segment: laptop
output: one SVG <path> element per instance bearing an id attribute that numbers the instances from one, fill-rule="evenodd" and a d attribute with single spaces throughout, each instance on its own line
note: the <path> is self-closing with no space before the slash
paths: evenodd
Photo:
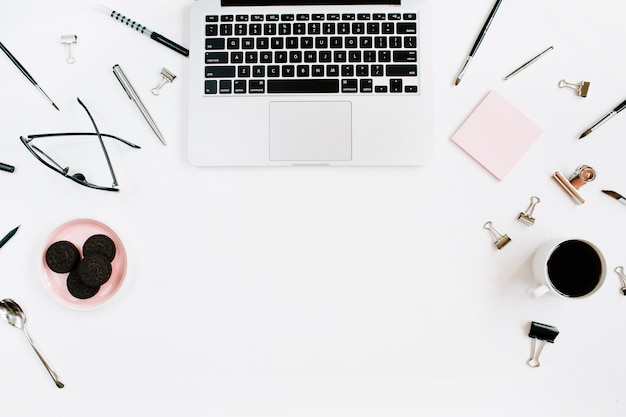
<path id="1" fill-rule="evenodd" d="M 190 7 L 190 49 L 188 87 L 187 155 L 191 164 L 198 166 L 287 166 L 310 165 L 362 166 L 410 166 L 427 164 L 432 158 L 433 87 L 432 82 L 431 13 L 427 0 L 195 0 Z"/>

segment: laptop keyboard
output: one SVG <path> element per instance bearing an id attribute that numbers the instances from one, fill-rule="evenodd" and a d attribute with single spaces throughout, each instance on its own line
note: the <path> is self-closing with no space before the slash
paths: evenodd
<path id="1" fill-rule="evenodd" d="M 205 21 L 205 76 L 204 95 L 307 94 L 328 93 L 373 95 L 380 94 L 419 94 L 418 22 L 416 13 L 328 13 L 324 14 L 295 14 L 207 15 Z"/>

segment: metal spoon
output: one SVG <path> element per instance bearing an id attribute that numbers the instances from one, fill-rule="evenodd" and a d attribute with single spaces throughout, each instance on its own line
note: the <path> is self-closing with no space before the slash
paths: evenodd
<path id="1" fill-rule="evenodd" d="M 0 302 L 0 316 L 10 325 L 23 331 L 28 341 L 39 358 L 42 362 L 53 379 L 58 388 L 63 388 L 64 384 L 61 382 L 56 373 L 35 345 L 27 331 L 26 326 L 26 317 L 23 310 L 16 302 L 11 299 L 5 299 Z"/>

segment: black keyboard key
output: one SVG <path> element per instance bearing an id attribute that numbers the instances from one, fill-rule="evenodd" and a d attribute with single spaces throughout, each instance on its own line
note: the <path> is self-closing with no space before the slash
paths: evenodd
<path id="1" fill-rule="evenodd" d="M 205 35 L 208 37 L 213 36 L 217 36 L 219 31 L 218 29 L 218 25 L 216 24 L 207 24 L 205 28 Z"/>
<path id="2" fill-rule="evenodd" d="M 218 90 L 218 87 L 217 80 L 206 80 L 205 83 L 205 94 L 217 94 Z"/>
<path id="3" fill-rule="evenodd" d="M 354 14 L 342 14 L 342 20 L 354 20 L 356 19 L 356 15 Z"/>
<path id="4" fill-rule="evenodd" d="M 315 40 L 315 47 L 318 49 L 324 49 L 328 48 L 328 38 L 326 37 L 316 37 Z"/>
<path id="5" fill-rule="evenodd" d="M 416 86 L 405 86 L 405 92 L 408 93 L 417 93 L 418 91 L 418 87 Z"/>
<path id="6" fill-rule="evenodd" d="M 298 65 L 296 69 L 296 73 L 297 77 L 307 77 L 307 79 L 310 75 L 310 67 L 307 65 Z"/>
<path id="7" fill-rule="evenodd" d="M 416 62 L 417 60 L 417 51 L 413 50 L 395 50 L 397 51 L 393 51 L 393 62 Z"/>
<path id="8" fill-rule="evenodd" d="M 327 14 L 327 20 L 332 21 L 336 21 L 340 20 L 340 15 L 335 13 L 331 14 Z"/>
<path id="9" fill-rule="evenodd" d="M 417 19 L 417 15 L 414 13 L 404 13 L 403 15 L 403 19 L 406 20 L 415 20 Z"/>
<path id="10" fill-rule="evenodd" d="M 210 38 L 205 40 L 205 49 L 210 50 L 221 50 L 225 49 L 225 39 L 221 38 Z"/>
<path id="11" fill-rule="evenodd" d="M 278 25 L 278 30 L 279 34 L 283 36 L 287 35 L 291 35 L 291 24 L 287 23 L 282 23 Z"/>
<path id="12" fill-rule="evenodd" d="M 312 20 L 315 21 L 323 21 L 325 18 L 324 14 L 313 14 L 312 16 Z"/>
<path id="13" fill-rule="evenodd" d="M 366 13 L 359 13 L 357 16 L 358 20 L 370 20 L 371 16 L 370 14 Z"/>
<path id="14" fill-rule="evenodd" d="M 361 49 L 368 49 L 373 47 L 373 41 L 372 37 L 366 36 L 364 36 L 359 38 L 359 45 Z"/>
<path id="15" fill-rule="evenodd" d="M 320 23 L 309 23 L 308 26 L 308 34 L 311 35 L 316 35 L 321 34 L 321 28 Z"/>
<path id="16" fill-rule="evenodd" d="M 415 22 L 411 22 L 403 23 L 405 22 L 400 22 L 398 23 L 397 24 L 397 33 L 400 34 L 416 34 L 417 32 L 417 27 Z"/>
<path id="17" fill-rule="evenodd" d="M 391 20 L 401 20 L 402 18 L 401 14 L 399 13 L 389 13 L 388 15 L 388 19 Z"/>
<path id="18" fill-rule="evenodd" d="M 367 65 L 357 65 L 356 68 L 356 75 L 360 77 L 365 77 L 369 76 L 369 66 Z"/>
<path id="19" fill-rule="evenodd" d="M 249 83 L 249 93 L 252 94 L 261 94 L 265 92 L 265 84 L 264 80 L 250 80 Z"/>
<path id="20" fill-rule="evenodd" d="M 308 21 L 310 17 L 309 14 L 297 14 L 296 16 L 296 20 L 301 21 Z"/>
<path id="21" fill-rule="evenodd" d="M 302 35 L 306 34 L 306 25 L 303 23 L 297 23 L 293 25 L 293 33 L 296 35 Z"/>
<path id="22" fill-rule="evenodd" d="M 219 93 L 222 94 L 230 94 L 232 91 L 232 80 L 220 80 L 219 83 Z"/>
<path id="23" fill-rule="evenodd" d="M 240 51 L 236 51 L 238 52 L 231 52 L 231 57 L 230 55 L 231 63 L 236 64 L 245 62 L 244 61 L 244 53 Z"/>
<path id="24" fill-rule="evenodd" d="M 404 39 L 404 47 L 408 49 L 415 48 L 417 47 L 417 37 L 413 36 L 405 36 Z"/>
<path id="25" fill-rule="evenodd" d="M 323 65 L 313 65 L 312 68 L 312 76 L 317 77 L 323 77 L 324 75 L 324 69 L 325 69 Z"/>
<path id="26" fill-rule="evenodd" d="M 208 22 L 217 22 L 218 20 L 218 16 L 216 15 L 208 15 L 205 17 L 205 21 Z"/>
<path id="27" fill-rule="evenodd" d="M 269 14 L 271 15 L 266 15 L 266 19 L 267 21 L 276 22 L 280 20 L 280 16 L 277 14 Z"/>
<path id="28" fill-rule="evenodd" d="M 348 48 L 357 48 L 358 46 L 358 38 L 356 37 L 346 37 L 345 40 L 345 47 Z"/>
<path id="29" fill-rule="evenodd" d="M 220 63 L 228 63 L 228 53 L 226 52 L 206 52 L 205 55 L 205 64 Z"/>
<path id="30" fill-rule="evenodd" d="M 417 76 L 417 65 L 386 65 L 386 75 L 390 77 L 411 76 Z"/>
<path id="31" fill-rule="evenodd" d="M 339 75 L 339 66 L 337 65 L 328 65 L 326 68 L 326 75 L 329 77 L 338 77 Z"/>
<path id="32" fill-rule="evenodd" d="M 284 41 L 283 38 L 278 37 L 275 37 L 271 38 L 271 49 L 283 49 L 284 45 Z"/>
<path id="33" fill-rule="evenodd" d="M 388 89 L 388 87 L 386 86 L 375 86 L 374 91 L 377 93 L 387 93 Z"/>
<path id="34" fill-rule="evenodd" d="M 371 75 L 377 77 L 385 75 L 383 73 L 384 67 L 381 65 L 372 65 L 371 68 Z"/>
<path id="35" fill-rule="evenodd" d="M 386 50 L 382 50 L 384 51 L 378 51 L 378 61 L 381 62 L 390 62 L 391 60 L 391 55 L 390 51 Z"/>
<path id="36" fill-rule="evenodd" d="M 246 36 L 248 27 L 246 24 L 236 24 L 234 28 L 234 34 L 238 36 Z"/>
<path id="37" fill-rule="evenodd" d="M 367 29 L 366 29 L 368 34 L 379 34 L 380 32 L 380 26 L 378 22 L 370 22 L 372 23 L 367 23 Z"/>
<path id="38" fill-rule="evenodd" d="M 337 26 L 337 33 L 340 34 L 350 34 L 350 24 L 348 23 L 342 22 L 344 23 L 339 23 Z"/>
<path id="39" fill-rule="evenodd" d="M 343 38 L 339 37 L 330 37 L 330 48 L 334 48 L 334 49 L 343 47 Z"/>
<path id="40" fill-rule="evenodd" d="M 356 22 L 352 24 L 352 34 L 360 35 L 365 33 L 365 24 L 362 22 Z"/>
<path id="41" fill-rule="evenodd" d="M 393 93 L 398 93 L 402 92 L 402 79 L 391 79 L 390 82 L 390 89 L 389 91 Z"/>
<path id="42" fill-rule="evenodd" d="M 252 76 L 256 78 L 266 77 L 265 76 L 265 66 L 264 66 L 257 65 L 252 67 Z"/>
<path id="43" fill-rule="evenodd" d="M 251 24 L 249 27 L 249 34 L 253 36 L 262 35 L 262 25 L 258 23 L 254 24 Z"/>
<path id="44" fill-rule="evenodd" d="M 339 79 L 299 79 L 279 80 L 271 79 L 267 81 L 267 92 L 271 94 L 296 93 L 335 93 L 339 92 Z"/>
<path id="45" fill-rule="evenodd" d="M 289 62 L 292 63 L 301 63 L 302 61 L 302 52 L 300 51 L 291 51 L 289 54 Z"/>
<path id="46" fill-rule="evenodd" d="M 282 67 L 282 76 L 285 77 L 291 78 L 295 76 L 295 67 L 292 65 L 286 65 Z"/>
<path id="47" fill-rule="evenodd" d="M 272 65 L 267 67 L 267 73 L 268 77 L 279 77 L 280 75 L 280 67 L 276 65 Z"/>
<path id="48" fill-rule="evenodd" d="M 269 36 L 273 36 L 277 34 L 277 24 L 275 23 L 269 23 L 264 24 L 264 35 Z"/>
<path id="49" fill-rule="evenodd" d="M 229 78 L 235 76 L 235 66 L 205 66 L 205 78 Z"/>
<path id="50" fill-rule="evenodd" d="M 260 37 L 256 39 L 256 49 L 264 50 L 269 48 L 269 38 L 264 37 Z"/>
<path id="51" fill-rule="evenodd" d="M 258 22 L 258 21 L 262 21 L 264 20 L 264 16 L 262 15 L 255 14 L 251 16 L 251 21 Z"/>
<path id="52" fill-rule="evenodd" d="M 353 63 L 362 62 L 362 55 L 361 51 L 349 51 L 348 54 L 348 61 Z"/>
<path id="53" fill-rule="evenodd" d="M 385 34 L 393 34 L 395 30 L 395 28 L 394 23 L 388 22 L 386 22 L 382 24 L 382 33 Z"/>
<path id="54" fill-rule="evenodd" d="M 250 52 L 246 52 L 245 55 L 245 62 L 248 63 L 257 63 L 258 61 L 258 54 L 256 51 L 252 51 Z"/>
<path id="55" fill-rule="evenodd" d="M 220 35 L 223 36 L 232 36 L 233 34 L 233 25 L 231 24 L 221 24 L 220 27 Z"/>
<path id="56" fill-rule="evenodd" d="M 361 79 L 359 83 L 360 87 L 360 92 L 363 93 L 372 93 L 373 91 L 373 83 L 372 79 Z"/>
<path id="57" fill-rule="evenodd" d="M 250 77 L 250 66 L 238 66 L 237 69 L 237 73 L 239 78 L 246 78 Z"/>
<path id="58" fill-rule="evenodd" d="M 261 51 L 259 55 L 259 61 L 262 63 L 271 63 L 273 62 L 272 58 L 273 56 L 272 52 L 265 51 Z"/>
<path id="59" fill-rule="evenodd" d="M 239 49 L 240 45 L 239 38 L 228 38 L 227 41 L 227 49 Z"/>
<path id="60" fill-rule="evenodd" d="M 220 19 L 223 22 L 233 22 L 234 20 L 234 16 L 232 15 L 222 15 Z"/>
<path id="61" fill-rule="evenodd" d="M 284 21 L 294 21 L 295 18 L 294 14 L 284 14 L 282 15 L 281 16 L 281 20 Z"/>
<path id="62" fill-rule="evenodd" d="M 300 40 L 301 48 L 304 49 L 312 49 L 314 46 L 314 39 L 311 37 L 301 37 Z"/>
<path id="63" fill-rule="evenodd" d="M 336 26 L 334 22 L 329 22 L 331 23 L 324 23 L 322 27 L 322 30 L 324 34 L 326 34 L 331 35 L 336 33 Z"/>
<path id="64" fill-rule="evenodd" d="M 243 38 L 241 44 L 242 42 L 242 49 L 254 49 L 255 45 L 254 38 Z"/>
<path id="65" fill-rule="evenodd" d="M 343 79 L 341 83 L 341 92 L 344 93 L 354 93 L 358 92 L 358 80 L 356 79 Z"/>
<path id="66" fill-rule="evenodd" d="M 324 63 L 328 63 L 332 62 L 332 52 L 330 51 L 319 51 L 319 55 L 318 56 L 319 62 Z"/>
<path id="67" fill-rule="evenodd" d="M 402 38 L 399 36 L 393 36 L 389 37 L 389 47 L 394 49 L 401 48 L 402 46 Z"/>
<path id="68" fill-rule="evenodd" d="M 344 77 L 353 77 L 354 75 L 354 65 L 341 65 L 341 75 Z"/>
<path id="69" fill-rule="evenodd" d="M 243 80 L 235 80 L 234 83 L 234 93 L 237 94 L 245 94 L 247 91 L 247 81 Z"/>
<path id="70" fill-rule="evenodd" d="M 377 20 L 379 21 L 386 20 L 386 15 L 383 13 L 377 13 L 373 14 L 373 20 Z"/>

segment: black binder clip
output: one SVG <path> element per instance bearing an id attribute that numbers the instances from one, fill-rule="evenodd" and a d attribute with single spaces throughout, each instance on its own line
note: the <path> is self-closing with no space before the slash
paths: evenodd
<path id="1" fill-rule="evenodd" d="M 493 226 L 491 221 L 489 221 L 485 223 L 483 227 L 488 230 L 489 230 L 492 235 L 494 239 L 494 243 L 497 248 L 497 249 L 501 249 L 507 244 L 511 241 L 511 240 L 508 235 L 502 235 L 498 232 L 497 232 Z"/>
<path id="2" fill-rule="evenodd" d="M 555 338 L 559 335 L 559 331 L 556 327 L 532 321 L 529 336 L 532 340 L 531 349 L 531 357 L 527 362 L 529 366 L 535 368 L 540 366 L 539 357 L 546 342 L 550 343 L 554 343 Z M 539 340 L 539 343 L 537 347 L 537 340 Z"/>
<path id="3" fill-rule="evenodd" d="M 580 187 L 589 182 L 593 181 L 596 177 L 596 172 L 592 167 L 585 165 L 581 165 L 576 170 L 572 177 L 568 180 L 558 171 L 554 173 L 552 177 L 563 190 L 578 204 L 584 204 L 585 200 L 578 191 Z"/>

